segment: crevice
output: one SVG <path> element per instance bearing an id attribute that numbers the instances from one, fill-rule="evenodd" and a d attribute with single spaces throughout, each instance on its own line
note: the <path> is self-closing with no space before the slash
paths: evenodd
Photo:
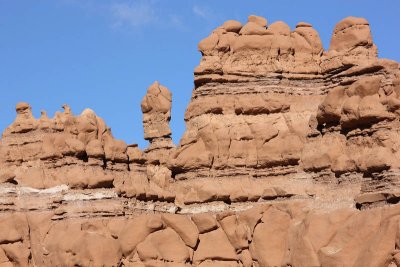
<path id="1" fill-rule="evenodd" d="M 102 167 L 104 171 L 107 167 L 107 162 L 105 157 L 103 157 L 103 164 Z"/>
<path id="2" fill-rule="evenodd" d="M 11 244 L 19 242 L 23 242 L 23 241 L 21 238 L 17 240 L 4 240 L 0 242 L 0 245 L 4 245 Z"/>
<path id="3" fill-rule="evenodd" d="M 14 185 L 18 185 L 18 182 L 14 179 L 12 179 L 7 182 Z"/>
<path id="4" fill-rule="evenodd" d="M 387 203 L 390 204 L 398 204 L 400 200 L 400 197 L 391 197 L 387 199 Z"/>
<path id="5" fill-rule="evenodd" d="M 87 151 L 83 151 L 83 152 L 76 155 L 76 156 L 78 159 L 83 161 L 84 162 L 88 162 L 88 156 L 86 152 Z"/>

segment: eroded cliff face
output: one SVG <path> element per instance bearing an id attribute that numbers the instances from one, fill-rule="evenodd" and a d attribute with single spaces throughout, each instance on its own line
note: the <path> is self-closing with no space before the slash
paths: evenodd
<path id="1" fill-rule="evenodd" d="M 293 32 L 284 22 L 275 22 L 265 28 L 266 22 L 249 17 L 248 23 L 243 26 L 237 21 L 227 21 L 198 45 L 203 57 L 195 72 L 196 87 L 185 115 L 187 130 L 171 159 L 170 166 L 177 180 L 204 177 L 218 177 L 230 179 L 234 177 L 268 178 L 268 184 L 296 183 L 296 177 L 301 176 L 305 180 L 298 183 L 294 192 L 287 185 L 282 186 L 292 194 L 306 196 L 306 190 L 314 191 L 314 186 L 323 186 L 315 193 L 326 199 L 323 183 L 327 182 L 332 186 L 350 182 L 354 192 L 364 194 L 357 197 L 360 205 L 367 204 L 368 196 L 396 202 L 396 184 L 396 171 L 400 162 L 397 155 L 398 148 L 398 95 L 400 79 L 399 64 L 390 60 L 377 58 L 377 49 L 373 43 L 368 23 L 365 19 L 350 17 L 336 24 L 328 52 L 323 50 L 318 34 L 309 23 L 299 22 Z"/>
<path id="2" fill-rule="evenodd" d="M 172 143 L 170 126 L 172 95 L 168 89 L 156 82 L 149 87 L 142 103 L 144 135 L 150 146 L 144 150 L 114 138 L 104 121 L 88 108 L 76 116 L 68 106 L 50 119 L 44 111 L 39 119 L 33 117 L 29 103 L 19 103 L 16 108 L 17 118 L 3 133 L 0 143 L 0 266 L 286 266 L 400 266 L 400 192 L 398 184 L 399 161 L 400 71 L 398 62 L 377 58 L 377 48 L 373 43 L 368 22 L 361 18 L 349 17 L 336 24 L 329 49 L 324 51 L 318 34 L 309 23 L 300 22 L 293 31 L 283 22 L 268 24 L 265 18 L 252 15 L 244 26 L 238 21 L 227 21 L 198 44 L 203 57 L 195 72 L 195 88 L 185 115 L 187 130 L 177 146 Z"/>

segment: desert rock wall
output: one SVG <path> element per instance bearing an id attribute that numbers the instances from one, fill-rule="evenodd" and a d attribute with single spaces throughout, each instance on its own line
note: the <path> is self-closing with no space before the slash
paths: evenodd
<path id="1" fill-rule="evenodd" d="M 397 93 L 399 81 L 399 63 L 390 60 L 377 58 L 377 49 L 373 42 L 368 22 L 361 18 L 349 17 L 336 24 L 329 49 L 324 52 L 317 32 L 308 23 L 300 22 L 293 31 L 283 22 L 256 24 L 251 17 L 244 26 L 235 21 L 227 21 L 198 44 L 203 57 L 195 72 L 195 87 L 192 98 L 185 115 L 187 129 L 170 162 L 170 167 L 176 180 L 204 177 L 219 177 L 229 179 L 233 177 L 254 177 L 268 180 L 272 185 L 271 176 L 283 176 L 292 181 L 294 173 L 299 174 L 304 172 L 313 177 L 314 184 L 324 180 L 336 183 L 345 181 L 358 184 L 362 193 L 369 193 L 358 199 L 370 198 L 370 194 L 396 194 L 397 152 Z M 381 196 L 380 200 L 389 199 Z"/>
<path id="2" fill-rule="evenodd" d="M 171 211 L 156 212 L 150 208 L 124 213 L 130 209 L 120 209 L 110 196 L 102 203 L 95 203 L 94 198 L 83 200 L 67 198 L 70 193 L 66 193 L 61 203 L 65 206 L 74 201 L 93 202 L 81 207 L 79 211 L 71 207 L 49 211 L 11 212 L 0 214 L 0 222 L 3 227 L 0 233 L 0 257 L 2 266 L 249 266 L 396 266 L 400 265 L 398 245 L 400 209 L 396 206 L 359 211 L 352 208 L 345 208 L 326 211 L 308 210 L 302 201 L 293 201 L 289 203 L 259 204 L 243 211 L 202 212 L 186 214 L 171 214 Z M 113 211 L 107 216 L 104 210 Z"/>
<path id="3" fill-rule="evenodd" d="M 224 23 L 198 44 L 202 57 L 194 72 L 194 87 L 192 97 L 185 114 L 186 130 L 178 145 L 173 144 L 169 125 L 173 100 L 171 92 L 157 81 L 149 86 L 141 104 L 144 134 L 150 145 L 143 151 L 136 145 L 115 139 L 106 123 L 89 108 L 76 116 L 67 104 L 51 119 L 44 110 L 40 118 L 34 118 L 29 103 L 17 103 L 15 121 L 2 133 L 0 144 L 0 266 L 238 266 L 243 267 L 294 266 L 400 266 L 399 190 L 400 70 L 398 62 L 378 58 L 368 22 L 362 18 L 348 17 L 339 22 L 334 29 L 329 49 L 323 49 L 318 33 L 309 23 L 299 22 L 294 30 L 281 21 L 270 24 L 264 17 L 251 15 L 246 24 L 231 20 Z"/>

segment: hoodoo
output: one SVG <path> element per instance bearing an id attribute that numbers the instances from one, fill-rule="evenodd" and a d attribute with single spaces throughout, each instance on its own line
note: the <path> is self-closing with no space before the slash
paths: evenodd
<path id="1" fill-rule="evenodd" d="M 197 45 L 202 56 L 199 66 L 194 69 L 194 90 L 185 114 L 186 131 L 177 146 L 172 143 L 170 123 L 173 98 L 169 90 L 157 82 L 150 86 L 142 101 L 144 137 L 150 144 L 143 152 L 137 146 L 115 139 L 106 123 L 89 108 L 75 116 L 67 104 L 51 119 L 44 110 L 39 120 L 34 117 L 28 103 L 18 103 L 16 107 L 17 118 L 3 133 L 0 142 L 0 266 L 197 266 L 201 267 L 338 266 L 400 266 L 400 87 L 400 66 L 398 62 L 379 58 L 367 19 L 352 17 L 345 18 L 335 26 L 328 51 L 324 50 L 318 33 L 309 22 L 299 22 L 293 30 L 283 21 L 270 23 L 263 17 L 250 15 L 246 24 L 231 19 L 218 27 Z"/>

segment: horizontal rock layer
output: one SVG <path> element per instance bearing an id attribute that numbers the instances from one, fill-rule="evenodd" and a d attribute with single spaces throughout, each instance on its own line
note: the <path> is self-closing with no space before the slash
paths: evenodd
<path id="1" fill-rule="evenodd" d="M 259 203 L 237 209 L 218 209 L 218 205 L 208 206 L 194 206 L 189 209 L 177 212 L 190 214 L 176 214 L 174 209 L 162 210 L 156 205 L 134 202 L 123 205 L 119 198 L 108 191 L 96 189 L 82 193 L 71 191 L 65 188 L 58 188 L 51 191 L 18 191 L 22 199 L 10 197 L 16 193 L 11 188 L 5 196 L 10 196 L 8 206 L 17 208 L 12 212 L 2 207 L 0 217 L 2 228 L 0 232 L 0 248 L 1 264 L 7 266 L 250 266 L 397 266 L 399 259 L 398 243 L 400 234 L 398 229 L 400 214 L 399 206 L 377 208 L 361 211 L 350 208 L 317 210 L 309 206 L 305 201 L 277 202 L 273 204 Z M 30 201 L 34 200 L 36 204 L 18 205 L 18 201 Z M 23 211 L 27 207 L 31 211 Z"/>

